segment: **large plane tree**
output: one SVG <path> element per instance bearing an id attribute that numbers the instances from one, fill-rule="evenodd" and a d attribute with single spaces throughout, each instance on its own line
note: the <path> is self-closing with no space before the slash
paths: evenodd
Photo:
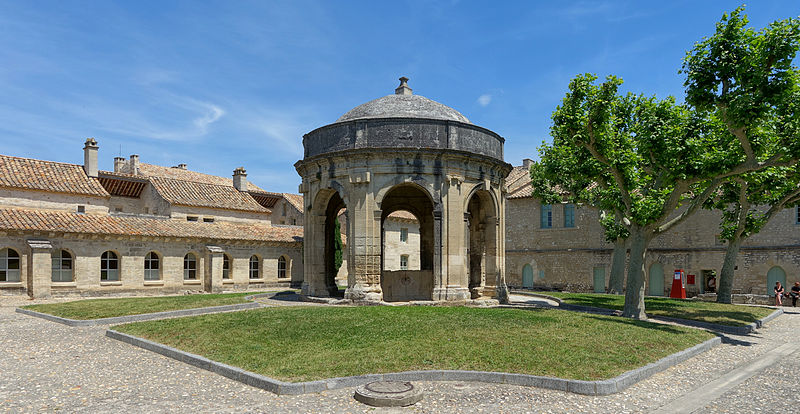
<path id="1" fill-rule="evenodd" d="M 687 74 L 687 104 L 677 104 L 675 100 L 620 93 L 621 79 L 611 76 L 598 85 L 596 76 L 588 74 L 578 76 L 570 82 L 569 89 L 562 103 L 553 114 L 552 144 L 541 147 L 541 161 L 533 165 L 531 174 L 534 181 L 549 188 L 564 188 L 563 196 L 576 201 L 589 200 L 600 210 L 616 212 L 629 234 L 630 255 L 623 316 L 646 319 L 644 303 L 644 261 L 649 243 L 657 236 L 671 229 L 693 214 L 731 178 L 770 167 L 794 165 L 800 148 L 797 138 L 789 133 L 753 133 L 746 128 L 747 113 L 763 106 L 770 108 L 788 107 L 793 86 L 782 73 L 789 70 L 797 49 L 787 46 L 797 21 L 774 22 L 769 28 L 755 34 L 756 43 L 763 44 L 763 64 L 769 64 L 767 69 L 753 71 L 754 62 L 728 61 L 730 57 L 710 44 L 710 53 L 703 52 L 702 42 L 687 56 L 683 71 Z M 718 24 L 715 38 L 728 38 L 732 32 L 745 30 L 741 10 L 737 10 Z M 733 85 L 718 81 L 719 75 L 729 74 L 731 79 L 749 78 Z M 751 102 L 731 96 L 733 91 L 740 90 Z M 758 92 L 745 93 L 747 84 L 757 85 Z M 764 110 L 762 116 L 776 111 Z"/>

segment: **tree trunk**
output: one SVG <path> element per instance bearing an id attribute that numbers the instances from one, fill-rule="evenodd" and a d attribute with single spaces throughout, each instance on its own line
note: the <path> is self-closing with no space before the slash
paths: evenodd
<path id="1" fill-rule="evenodd" d="M 625 267 L 627 256 L 626 240 L 622 238 L 618 238 L 614 244 L 614 248 L 609 282 L 608 293 L 613 294 L 622 294 L 624 290 L 625 274 Z"/>
<path id="2" fill-rule="evenodd" d="M 644 275 L 645 256 L 648 246 L 649 238 L 645 230 L 637 226 L 632 228 L 630 238 L 631 242 L 630 253 L 630 257 L 625 295 L 625 302 L 622 316 L 636 319 L 647 320 L 644 301 L 645 291 Z"/>
<path id="3" fill-rule="evenodd" d="M 731 304 L 731 296 L 734 274 L 734 270 L 736 263 L 736 259 L 738 255 L 742 241 L 741 237 L 737 237 L 733 240 L 729 241 L 726 252 L 722 268 L 717 286 L 717 302 Z"/>

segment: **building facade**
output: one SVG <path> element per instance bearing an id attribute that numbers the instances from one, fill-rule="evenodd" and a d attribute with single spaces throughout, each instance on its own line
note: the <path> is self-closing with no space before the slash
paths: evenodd
<path id="1" fill-rule="evenodd" d="M 248 182 L 244 168 L 236 168 L 232 178 L 217 177 L 188 170 L 186 164 L 164 167 L 140 162 L 138 155 L 114 159 L 114 171 L 99 171 L 97 159 L 99 147 L 94 139 L 87 139 L 84 148 L 84 165 L 69 164 L 0 155 L 0 294 L 27 294 L 33 297 L 120 294 L 159 294 L 195 291 L 217 292 L 302 284 L 302 227 L 295 225 L 272 225 L 273 207 L 288 200 L 285 195 L 266 191 Z"/>
<path id="2" fill-rule="evenodd" d="M 599 223 L 599 211 L 593 207 L 567 204 L 545 205 L 532 196 L 529 176 L 530 160 L 525 160 L 522 166 L 515 167 L 507 178 L 508 188 L 506 208 L 506 256 L 507 282 L 509 286 L 521 287 L 603 292 L 608 285 L 613 245 L 604 240 L 604 232 Z M 675 270 L 684 270 L 683 282 L 689 295 L 712 292 L 708 281 L 721 271 L 726 245 L 719 235 L 720 212 L 700 210 L 684 222 L 651 242 L 645 261 L 646 279 L 646 294 L 656 296 L 669 295 Z M 733 294 L 771 295 L 776 280 L 784 285 L 800 280 L 800 209 L 795 207 L 782 211 L 769 222 L 761 232 L 748 238 L 742 245 L 734 274 Z"/>

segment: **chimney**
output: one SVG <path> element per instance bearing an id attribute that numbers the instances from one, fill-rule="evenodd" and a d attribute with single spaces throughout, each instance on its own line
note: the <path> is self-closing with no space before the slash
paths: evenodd
<path id="1" fill-rule="evenodd" d="M 523 159 L 523 166 L 526 170 L 530 170 L 533 160 L 528 158 L 524 158 L 526 159 Z"/>
<path id="2" fill-rule="evenodd" d="M 139 155 L 135 154 L 134 154 L 130 156 L 129 169 L 129 173 L 134 175 L 138 175 L 139 173 Z"/>
<path id="3" fill-rule="evenodd" d="M 244 192 L 248 191 L 247 178 L 246 170 L 242 167 L 237 167 L 233 172 L 233 184 L 236 189 Z"/>
<path id="4" fill-rule="evenodd" d="M 412 89 L 407 85 L 407 81 L 410 79 L 404 76 L 398 79 L 402 82 L 401 83 L 395 90 L 395 94 L 398 95 L 412 95 Z"/>
<path id="5" fill-rule="evenodd" d="M 85 142 L 84 151 L 84 163 L 83 167 L 87 175 L 91 177 L 98 177 L 98 148 L 97 141 L 93 138 L 87 138 Z"/>
<path id="6" fill-rule="evenodd" d="M 187 164 L 183 163 L 177 165 L 177 168 L 183 170 L 187 170 Z"/>
<path id="7" fill-rule="evenodd" d="M 125 158 L 123 157 L 115 157 L 114 160 L 114 172 L 118 173 L 122 173 L 125 165 Z"/>

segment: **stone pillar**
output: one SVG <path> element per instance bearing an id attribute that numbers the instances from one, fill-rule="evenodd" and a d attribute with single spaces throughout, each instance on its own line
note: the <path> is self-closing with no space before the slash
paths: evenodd
<path id="1" fill-rule="evenodd" d="M 378 209 L 374 199 L 374 195 L 370 190 L 370 174 L 366 172 L 361 172 L 350 176 L 351 191 L 349 200 L 352 205 L 348 205 L 348 248 L 350 252 L 348 266 L 348 273 L 354 277 L 353 284 L 345 291 L 345 298 L 354 300 L 377 301 L 383 301 L 383 295 L 381 285 L 381 253 L 382 249 L 381 226 L 382 210 Z"/>
<path id="2" fill-rule="evenodd" d="M 206 254 L 205 266 L 204 285 L 204 291 L 211 293 L 220 293 L 223 289 L 223 259 L 224 250 L 217 246 L 206 246 L 207 251 Z"/>
<path id="3" fill-rule="evenodd" d="M 30 249 L 27 266 L 28 275 L 28 293 L 30 297 L 34 299 L 51 297 L 52 267 L 51 253 L 52 245 L 48 240 L 28 240 L 27 242 Z"/>

